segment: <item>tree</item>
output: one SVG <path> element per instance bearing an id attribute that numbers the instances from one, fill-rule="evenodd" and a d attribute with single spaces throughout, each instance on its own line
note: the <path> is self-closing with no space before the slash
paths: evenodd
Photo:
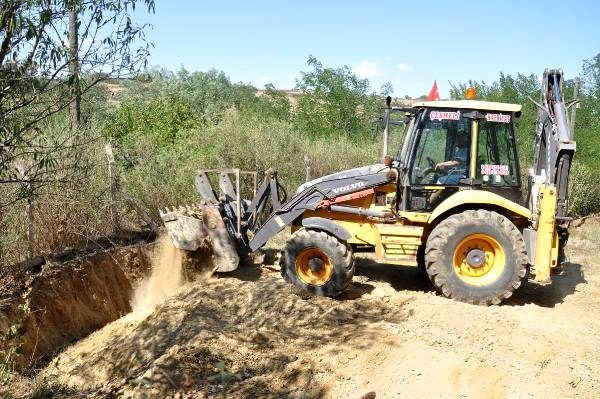
<path id="1" fill-rule="evenodd" d="M 585 93 L 596 98 L 600 98 L 600 53 L 595 55 L 595 56 L 588 60 L 583 60 L 583 88 Z"/>
<path id="2" fill-rule="evenodd" d="M 393 84 L 392 86 L 391 82 L 386 82 L 381 86 L 379 94 L 384 97 L 392 95 L 394 91 Z"/>
<path id="3" fill-rule="evenodd" d="M 286 95 L 275 88 L 274 85 L 269 83 L 265 87 L 263 99 L 266 105 L 259 110 L 267 116 L 272 116 L 282 120 L 289 120 L 292 108 L 290 101 Z"/>
<path id="4" fill-rule="evenodd" d="M 68 23 L 69 63 L 69 70 L 70 74 L 73 78 L 71 82 L 70 122 L 72 130 L 76 131 L 79 127 L 81 108 L 81 96 L 79 84 L 79 56 L 78 51 L 79 47 L 78 42 L 78 11 L 75 4 L 70 4 L 68 7 Z"/>
<path id="5" fill-rule="evenodd" d="M 343 132 L 347 134 L 368 134 L 370 123 L 375 120 L 380 100 L 373 94 L 369 92 L 369 79 L 359 79 L 347 65 L 340 68 L 324 68 L 321 62 L 309 55 L 307 63 L 313 71 L 301 72 L 301 77 L 296 80 L 296 88 L 304 93 L 298 101 L 295 117 L 295 122 L 300 129 L 313 136 L 326 135 L 337 132 Z"/>
<path id="6" fill-rule="evenodd" d="M 131 13 L 139 2 L 147 7 L 150 13 L 154 10 L 154 0 L 6 0 L 0 4 L 0 183 L 21 183 L 25 174 L 28 183 L 33 185 L 56 179 L 57 172 L 66 169 L 63 156 L 59 161 L 58 154 L 80 144 L 77 140 L 77 135 L 54 137 L 43 134 L 41 123 L 70 106 L 75 126 L 79 121 L 79 99 L 100 82 L 108 78 L 130 76 L 145 65 L 150 46 L 144 35 L 145 25 L 138 25 L 132 22 Z M 17 161 L 26 166 L 24 173 L 16 173 L 14 165 Z"/>
<path id="7" fill-rule="evenodd" d="M 580 97 L 581 101 L 580 107 L 577 111 L 576 126 L 575 134 L 577 141 L 577 152 L 576 159 L 581 158 L 594 169 L 596 173 L 600 170 L 600 53 L 590 59 L 583 61 L 582 74 L 582 88 Z"/>

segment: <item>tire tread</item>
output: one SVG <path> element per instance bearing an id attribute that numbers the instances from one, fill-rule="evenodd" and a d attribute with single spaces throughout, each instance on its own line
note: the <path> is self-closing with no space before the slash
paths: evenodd
<path id="1" fill-rule="evenodd" d="M 427 241 L 425 251 L 425 268 L 431 282 L 437 291 L 444 296 L 461 301 L 474 303 L 480 305 L 496 305 L 513 295 L 514 290 L 520 287 L 521 283 L 527 272 L 527 256 L 524 242 L 521 233 L 513 223 L 503 215 L 493 211 L 482 209 L 469 210 L 449 216 L 432 230 Z M 504 288 L 484 297 L 475 297 L 470 293 L 451 284 L 443 273 L 452 265 L 444 264 L 446 257 L 444 253 L 447 237 L 458 234 L 463 225 L 477 223 L 491 225 L 510 239 L 511 249 L 516 257 L 516 270 L 511 280 Z"/>

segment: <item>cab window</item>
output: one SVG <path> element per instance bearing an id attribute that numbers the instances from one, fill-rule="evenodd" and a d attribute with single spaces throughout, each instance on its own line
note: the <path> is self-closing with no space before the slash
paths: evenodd
<path id="1" fill-rule="evenodd" d="M 469 168 L 471 135 L 471 120 L 464 117 L 462 110 L 440 109 L 432 109 L 427 111 L 421 124 L 421 132 L 417 146 L 410 178 L 411 184 L 416 185 L 432 185 L 457 186 L 460 180 L 467 177 Z"/>
<path id="2" fill-rule="evenodd" d="M 485 119 L 479 120 L 478 139 L 478 152 L 476 170 L 476 178 L 480 181 L 484 187 L 503 187 L 508 186 L 512 187 L 519 186 L 517 156 L 515 148 L 515 140 L 513 132 L 512 115 L 507 113 L 497 113 L 491 112 L 486 114 Z"/>

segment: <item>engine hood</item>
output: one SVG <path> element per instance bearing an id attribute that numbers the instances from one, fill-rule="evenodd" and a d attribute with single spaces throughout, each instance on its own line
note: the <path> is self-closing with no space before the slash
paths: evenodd
<path id="1" fill-rule="evenodd" d="M 295 194 L 299 194 L 299 193 L 316 184 L 326 181 L 330 181 L 347 178 L 371 174 L 388 171 L 390 169 L 381 163 L 378 163 L 347 170 L 324 176 L 308 181 L 298 187 Z"/>

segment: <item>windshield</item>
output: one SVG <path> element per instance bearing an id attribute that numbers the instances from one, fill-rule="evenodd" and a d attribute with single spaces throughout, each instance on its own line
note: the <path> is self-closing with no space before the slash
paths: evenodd
<path id="1" fill-rule="evenodd" d="M 470 157 L 471 129 L 471 119 L 465 117 L 463 110 L 447 109 L 440 108 L 427 110 L 420 126 L 420 131 L 411 172 L 411 184 L 444 185 L 458 185 L 461 179 L 466 178 Z"/>

